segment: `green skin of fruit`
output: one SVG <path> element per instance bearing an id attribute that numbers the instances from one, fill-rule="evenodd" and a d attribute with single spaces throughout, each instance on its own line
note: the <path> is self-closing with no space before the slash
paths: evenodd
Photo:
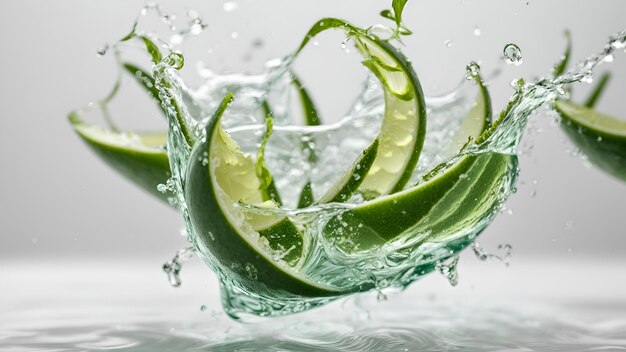
<path id="1" fill-rule="evenodd" d="M 564 111 L 560 104 L 565 104 L 559 101 L 556 105 L 556 111 L 563 117 L 564 121 L 561 125 L 568 136 L 581 150 L 587 156 L 589 161 L 611 175 L 623 181 L 626 181 L 626 136 L 620 136 L 608 133 L 585 125 L 576 121 Z M 567 104 L 573 105 L 581 109 L 586 109 L 572 102 L 567 102 Z"/>
<path id="2" fill-rule="evenodd" d="M 185 194 L 191 222 L 195 231 L 197 244 L 200 248 L 200 253 L 211 253 L 212 259 L 216 261 L 226 276 L 234 277 L 237 282 L 252 292 L 259 294 L 281 290 L 293 295 L 307 297 L 314 297 L 337 296 L 339 292 L 309 284 L 292 276 L 263 256 L 245 240 L 241 236 L 239 232 L 228 220 L 217 200 L 218 196 L 214 187 L 210 167 L 197 163 L 192 163 L 188 170 Z M 195 146 L 190 160 L 198 160 L 208 148 L 212 138 L 207 138 L 206 143 L 199 143 Z M 214 118 L 209 122 L 208 131 L 214 130 L 219 120 Z"/>
<path id="3" fill-rule="evenodd" d="M 341 250 L 348 254 L 356 252 L 372 250 L 398 238 L 409 230 L 412 235 L 428 234 L 421 242 L 434 239 L 442 240 L 461 231 L 465 225 L 478 221 L 497 206 L 496 199 L 491 193 L 498 188 L 503 178 L 517 161 L 515 156 L 491 153 L 475 156 L 468 156 L 446 171 L 444 175 L 409 190 L 348 210 L 332 219 L 327 224 L 324 231 L 325 236 L 334 241 Z M 350 238 L 346 243 L 343 238 Z"/>
<path id="4" fill-rule="evenodd" d="M 167 203 L 167 196 L 157 190 L 158 185 L 166 182 L 171 176 L 169 159 L 165 151 L 155 151 L 149 153 L 102 143 L 83 134 L 77 127 L 82 124 L 81 120 L 74 114 L 70 114 L 69 118 L 76 131 L 81 138 L 102 160 L 128 179 L 153 195 Z"/>

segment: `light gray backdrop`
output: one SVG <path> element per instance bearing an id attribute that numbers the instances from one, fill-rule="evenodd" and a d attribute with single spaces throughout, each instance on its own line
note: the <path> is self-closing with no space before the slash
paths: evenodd
<path id="1" fill-rule="evenodd" d="M 145 257 L 158 263 L 186 244 L 180 234 L 181 217 L 123 179 L 94 156 L 73 133 L 66 119 L 67 113 L 105 95 L 113 84 L 115 71 L 111 55 L 98 59 L 96 49 L 126 34 L 143 3 L 139 0 L 115 1 L 23 1 L 0 2 L 0 32 L 3 38 L 0 59 L 0 105 L 2 109 L 0 132 L 1 191 L 0 204 L 0 263 L 23 259 L 44 263 L 51 259 L 120 258 Z M 491 84 L 496 110 L 500 109 L 512 92 L 507 83 L 514 78 L 547 74 L 564 49 L 563 30 L 569 28 L 573 32 L 575 61 L 599 50 L 610 34 L 626 28 L 624 1 L 489 1 L 411 0 L 406 9 L 406 23 L 416 34 L 405 39 L 407 55 L 411 58 L 426 93 L 432 95 L 454 87 L 464 73 L 464 66 L 471 60 L 481 61 L 485 73 L 503 67 L 503 74 Z M 552 127 L 547 118 L 536 118 L 534 131 L 527 141 L 533 150 L 522 158 L 519 191 L 506 206 L 513 214 L 502 213 L 480 240 L 489 250 L 504 242 L 514 245 L 514 257 L 545 256 L 582 259 L 626 255 L 626 185 L 570 156 L 571 147 L 557 127 Z M 258 71 L 264 61 L 290 53 L 313 22 L 323 16 L 339 16 L 363 26 L 379 22 L 378 12 L 388 6 L 388 1 L 375 0 L 307 1 L 283 0 L 239 1 L 237 10 L 225 13 L 222 1 L 188 1 L 162 1 L 163 9 L 183 15 L 185 8 L 198 10 L 209 24 L 208 33 L 188 51 L 187 73 L 192 72 L 197 60 L 202 59 L 217 71 Z M 340 36 L 322 38 L 320 46 L 303 57 L 298 67 L 322 109 L 326 121 L 338 118 L 358 91 L 361 68 L 339 48 Z M 130 119 L 158 126 L 161 122 L 150 102 L 142 99 L 140 90 L 131 91 L 118 115 L 125 126 L 137 126 Z M 603 110 L 625 116 L 626 62 L 622 56 L 610 68 L 616 74 L 602 105 Z M 524 64 L 518 67 L 503 66 L 500 56 L 505 43 L 516 42 L 523 50 Z M 253 49 L 253 42 L 262 40 L 263 46 Z M 135 97 L 141 103 L 130 104 Z"/>

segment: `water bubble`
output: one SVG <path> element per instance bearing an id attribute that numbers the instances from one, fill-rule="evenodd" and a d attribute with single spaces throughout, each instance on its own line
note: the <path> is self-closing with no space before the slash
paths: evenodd
<path id="1" fill-rule="evenodd" d="M 482 32 L 480 28 L 477 26 L 476 26 L 473 31 L 474 36 L 478 37 L 481 36 Z"/>
<path id="2" fill-rule="evenodd" d="M 570 219 L 565 222 L 565 229 L 568 230 L 573 228 L 574 226 L 574 221 Z"/>
<path id="3" fill-rule="evenodd" d="M 204 312 L 205 311 L 209 308 L 205 305 L 201 305 L 200 310 Z"/>
<path id="4" fill-rule="evenodd" d="M 231 39 L 235 40 L 239 38 L 239 33 L 237 32 L 232 32 L 230 35 Z"/>
<path id="5" fill-rule="evenodd" d="M 451 40 L 450 41 L 449 39 L 445 41 L 444 44 L 445 46 L 449 48 L 450 46 L 451 48 L 453 44 Z"/>
<path id="6" fill-rule="evenodd" d="M 523 59 L 521 50 L 516 44 L 510 43 L 505 46 L 503 50 L 503 54 L 505 61 L 509 64 L 511 64 L 517 66 L 521 65 L 523 63 Z"/>
<path id="7" fill-rule="evenodd" d="M 239 8 L 239 4 L 237 2 L 233 1 L 228 1 L 223 4 L 223 10 L 226 12 L 231 12 L 236 10 Z"/>

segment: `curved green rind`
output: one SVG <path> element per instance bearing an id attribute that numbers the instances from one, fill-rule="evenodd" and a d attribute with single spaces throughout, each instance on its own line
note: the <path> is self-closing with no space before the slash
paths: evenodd
<path id="1" fill-rule="evenodd" d="M 139 150 L 108 144 L 103 141 L 99 140 L 85 131 L 89 126 L 82 121 L 76 113 L 71 113 L 68 118 L 74 130 L 83 140 L 103 161 L 128 179 L 148 192 L 169 204 L 168 197 L 157 190 L 158 184 L 165 183 L 171 176 L 168 157 L 166 152 L 162 149 Z"/>
<path id="2" fill-rule="evenodd" d="M 563 129 L 574 144 L 578 146 L 587 156 L 590 162 L 622 181 L 626 181 L 626 122 L 617 119 L 612 117 L 604 116 L 606 118 L 615 120 L 622 124 L 623 129 L 610 132 L 600 129 L 591 123 L 593 116 L 598 116 L 597 112 L 584 106 L 568 101 L 558 100 L 555 105 L 555 109 L 562 117 L 565 121 L 561 125 Z"/>
<path id="3" fill-rule="evenodd" d="M 298 92 L 305 120 L 306 125 L 311 126 L 316 126 L 321 124 L 317 108 L 311 97 L 306 89 L 298 77 L 292 72 L 292 81 L 296 88 Z"/>
<path id="4" fill-rule="evenodd" d="M 123 66 L 124 70 L 134 77 L 138 84 L 142 86 L 145 90 L 157 103 L 159 107 L 163 112 L 165 117 L 167 113 L 162 105 L 158 89 L 156 88 L 156 84 L 151 74 L 147 72 L 135 65 L 129 63 L 125 63 L 121 66 Z"/>
<path id="5" fill-rule="evenodd" d="M 297 227 L 287 218 L 273 225 L 266 229 L 258 231 L 261 236 L 266 238 L 272 250 L 285 253 L 281 259 L 283 260 L 292 267 L 296 265 L 302 257 L 304 244 L 302 242 L 302 237 Z"/>
<path id="6" fill-rule="evenodd" d="M 411 86 L 412 95 L 398 98 L 403 100 L 412 99 L 414 100 L 418 120 L 417 125 L 416 134 L 414 137 L 416 141 L 411 152 L 411 155 L 405 164 L 402 174 L 390 188 L 387 193 L 391 194 L 402 190 L 410 179 L 419 159 L 425 138 L 426 130 L 426 106 L 421 86 L 415 72 L 406 57 L 390 44 L 380 40 L 373 40 L 381 49 L 385 50 L 388 54 L 394 58 L 401 69 L 407 76 L 406 78 Z M 385 94 L 386 111 L 389 104 L 389 96 Z M 385 68 L 380 67 L 374 73 L 378 75 L 377 71 Z M 391 112 L 385 111 L 386 115 Z"/>
<path id="7" fill-rule="evenodd" d="M 300 209 L 305 208 L 313 204 L 314 202 L 314 197 L 311 185 L 310 181 L 306 183 L 301 192 L 300 195 L 297 207 Z"/>
<path id="8" fill-rule="evenodd" d="M 396 194 L 375 200 L 346 211 L 330 220 L 324 230 L 325 235 L 335 242 L 342 251 L 349 253 L 374 249 L 392 241 L 407 233 L 424 238 L 419 243 L 428 240 L 439 240 L 458 234 L 468 223 L 475 223 L 496 209 L 499 203 L 496 191 L 498 184 L 506 180 L 516 162 L 515 156 L 492 153 L 477 155 L 467 155 L 439 175 L 415 187 Z"/>
<path id="9" fill-rule="evenodd" d="M 553 70 L 553 76 L 556 77 L 561 76 L 566 70 L 570 60 L 572 49 L 571 33 L 567 29 L 564 33 L 567 43 L 565 51 L 560 61 L 555 66 Z"/>
<path id="10" fill-rule="evenodd" d="M 610 79 L 611 75 L 608 73 L 604 73 L 601 77 L 596 85 L 585 102 L 585 106 L 589 108 L 594 108 L 598 101 L 602 95 Z"/>
<path id="11" fill-rule="evenodd" d="M 206 248 L 212 259 L 217 261 L 221 270 L 226 270 L 229 276 L 236 277 L 237 282 L 244 286 L 252 292 L 259 293 L 281 290 L 304 297 L 316 297 L 335 296 L 342 293 L 319 286 L 302 278 L 296 277 L 297 273 L 273 261 L 253 247 L 239 230 L 232 224 L 219 203 L 210 167 L 198 162 L 192 162 L 186 176 L 187 183 L 185 194 L 190 220 L 193 226 L 197 244 L 201 249 L 201 253 L 206 253 L 201 248 Z M 219 122 L 219 118 L 215 117 L 208 122 L 206 141 L 198 142 L 194 147 L 190 160 L 197 160 L 208 150 Z M 273 226 L 283 227 L 284 222 Z"/>
<path id="12" fill-rule="evenodd" d="M 417 117 L 417 124 L 415 135 L 411 136 L 414 140 L 410 155 L 405 162 L 399 177 L 393 180 L 391 184 L 385 185 L 382 194 L 390 194 L 402 190 L 411 177 L 419 158 L 424 142 L 426 130 L 426 107 L 421 86 L 413 69 L 408 59 L 394 47 L 390 44 L 354 26 L 343 20 L 334 18 L 325 18 L 318 21 L 309 31 L 296 51 L 295 56 L 305 47 L 310 40 L 318 34 L 328 29 L 337 28 L 344 30 L 349 37 L 353 36 L 358 39 L 357 47 L 362 53 L 368 51 L 367 45 L 374 45 L 392 58 L 398 66 L 394 67 L 386 63 L 382 63 L 375 57 L 368 57 L 363 63 L 382 82 L 385 92 L 385 117 L 394 113 L 395 108 L 391 99 L 397 99 L 401 101 L 407 101 L 414 100 L 414 113 Z M 403 73 L 410 87 L 406 91 L 397 92 L 391 88 L 386 75 L 398 74 L 399 70 Z M 362 192 L 369 192 L 366 188 Z M 378 164 L 375 159 L 374 165 Z"/>
<path id="13" fill-rule="evenodd" d="M 348 201 L 357 190 L 365 178 L 372 165 L 373 164 L 377 154 L 379 144 L 379 140 L 377 138 L 373 143 L 364 150 L 359 157 L 350 171 L 349 171 L 338 190 L 331 196 L 326 199 L 326 195 L 319 200 L 320 203 L 344 202 Z"/>

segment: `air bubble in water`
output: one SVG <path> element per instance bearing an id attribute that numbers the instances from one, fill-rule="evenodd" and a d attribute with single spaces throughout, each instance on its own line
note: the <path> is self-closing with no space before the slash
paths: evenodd
<path id="1" fill-rule="evenodd" d="M 482 32 L 480 28 L 477 26 L 476 26 L 473 31 L 474 36 L 478 37 L 481 36 Z"/>
<path id="2" fill-rule="evenodd" d="M 451 40 L 449 40 L 449 39 L 444 42 L 444 43 L 446 47 L 452 47 L 452 43 L 453 44 Z"/>
<path id="3" fill-rule="evenodd" d="M 239 33 L 237 32 L 232 32 L 230 36 L 231 38 L 231 39 L 235 40 L 239 38 Z"/>
<path id="4" fill-rule="evenodd" d="M 511 64 L 517 66 L 521 65 L 523 63 L 523 59 L 521 50 L 516 44 L 510 43 L 505 46 L 503 50 L 503 54 L 505 61 L 509 64 Z"/>
<path id="5" fill-rule="evenodd" d="M 239 8 L 239 4 L 238 3 L 233 1 L 228 1 L 230 2 L 225 2 L 223 5 L 223 10 L 226 12 L 231 12 L 236 10 Z"/>

